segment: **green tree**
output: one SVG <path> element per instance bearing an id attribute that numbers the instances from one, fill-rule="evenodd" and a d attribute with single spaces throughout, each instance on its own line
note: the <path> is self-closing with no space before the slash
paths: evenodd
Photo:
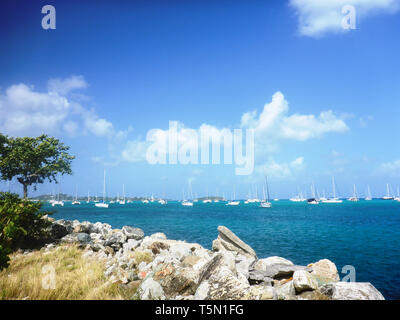
<path id="1" fill-rule="evenodd" d="M 68 153 L 69 147 L 60 142 L 58 139 L 44 135 L 35 138 L 27 137 L 8 137 L 0 134 L 0 172 L 2 180 L 11 180 L 15 177 L 18 182 L 22 184 L 24 197 L 27 198 L 28 194 L 28 187 L 34 184 L 42 183 L 46 180 L 57 183 L 57 175 L 72 174 L 71 164 L 74 157 Z"/>
<path id="2" fill-rule="evenodd" d="M 40 211 L 43 203 L 37 202 L 32 202 L 24 199 L 20 199 L 17 194 L 13 194 L 0 192 L 0 270 L 8 266 L 9 259 L 8 255 L 14 250 L 18 248 L 32 248 L 40 244 L 48 238 L 48 228 L 50 224 L 49 220 L 42 217 L 53 213 L 51 212 Z"/>

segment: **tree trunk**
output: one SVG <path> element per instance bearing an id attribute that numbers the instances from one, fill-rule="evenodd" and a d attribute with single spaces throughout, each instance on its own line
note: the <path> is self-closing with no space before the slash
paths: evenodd
<path id="1" fill-rule="evenodd" d="M 28 186 L 27 184 L 23 184 L 23 189 L 24 199 L 27 199 L 28 195 Z"/>

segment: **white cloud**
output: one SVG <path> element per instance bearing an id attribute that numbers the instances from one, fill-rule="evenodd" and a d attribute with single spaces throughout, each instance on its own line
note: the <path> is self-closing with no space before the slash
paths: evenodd
<path id="1" fill-rule="evenodd" d="M 381 164 L 381 165 L 378 170 L 379 172 L 393 176 L 399 177 L 400 175 L 400 160 L 396 160 L 394 161 Z"/>
<path id="2" fill-rule="evenodd" d="M 134 141 L 128 141 L 126 145 L 121 154 L 123 160 L 127 161 L 128 162 L 138 162 L 145 161 L 146 159 L 146 152 L 149 145 L 148 143 L 143 141 L 136 140 Z"/>
<path id="3" fill-rule="evenodd" d="M 255 174 L 258 179 L 263 178 L 264 174 L 271 178 L 280 179 L 286 179 L 292 177 L 303 170 L 305 166 L 304 157 L 299 157 L 290 162 L 284 162 L 280 163 L 271 158 L 266 162 L 262 165 L 257 166 L 255 169 Z"/>
<path id="4" fill-rule="evenodd" d="M 48 82 L 48 91 L 51 92 L 55 92 L 61 95 L 67 95 L 70 91 L 78 89 L 83 89 L 87 88 L 88 85 L 83 76 L 71 76 L 71 77 L 63 79 L 59 78 L 50 79 Z"/>
<path id="5" fill-rule="evenodd" d="M 338 33 L 346 31 L 342 26 L 342 20 L 345 15 L 342 14 L 342 8 L 346 5 L 350 5 L 354 7 L 356 11 L 356 17 L 357 21 L 361 18 L 380 13 L 394 13 L 398 11 L 400 7 L 400 0 L 290 0 L 289 2 L 290 6 L 294 8 L 298 16 L 299 26 L 299 31 L 301 35 L 315 37 L 320 37 L 329 32 Z"/>
<path id="6" fill-rule="evenodd" d="M 35 134 L 56 130 L 67 116 L 71 109 L 69 101 L 64 97 L 55 92 L 45 93 L 36 92 L 33 87 L 30 87 L 24 84 L 11 85 L 6 91 L 4 96 L 0 94 L 0 129 L 3 133 L 12 134 L 26 133 L 31 132 Z"/>
<path id="7" fill-rule="evenodd" d="M 116 138 L 125 136 L 127 132 L 123 131 L 116 132 L 111 122 L 98 116 L 94 110 L 88 110 L 78 103 L 71 100 L 67 95 L 73 90 L 86 88 L 87 84 L 85 80 L 82 76 L 73 76 L 65 79 L 52 79 L 48 81 L 48 92 L 40 92 L 35 90 L 33 86 L 29 86 L 23 83 L 9 86 L 6 90 L 4 94 L 0 94 L 0 131 L 6 134 L 15 135 L 37 135 L 43 133 L 66 133 L 69 135 L 76 135 L 79 131 L 88 133 L 102 137 Z"/>
<path id="8" fill-rule="evenodd" d="M 242 127 L 254 129 L 256 138 L 259 144 L 263 145 L 274 144 L 278 141 L 286 139 L 293 140 L 304 141 L 315 138 L 320 138 L 325 134 L 331 132 L 343 132 L 348 130 L 348 127 L 343 119 L 338 118 L 331 110 L 321 112 L 318 116 L 310 115 L 295 114 L 289 115 L 289 105 L 284 96 L 281 92 L 276 92 L 273 96 L 271 102 L 266 104 L 258 117 L 256 111 L 245 113 L 242 117 L 241 123 Z"/>

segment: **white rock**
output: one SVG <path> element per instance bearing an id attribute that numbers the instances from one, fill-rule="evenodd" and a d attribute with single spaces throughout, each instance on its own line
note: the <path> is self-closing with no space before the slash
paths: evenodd
<path id="1" fill-rule="evenodd" d="M 337 268 L 335 264 L 329 260 L 327 259 L 322 259 L 317 262 L 310 265 L 312 269 L 312 274 L 320 278 L 328 280 L 338 281 L 340 280 Z"/>
<path id="2" fill-rule="evenodd" d="M 256 260 L 255 257 L 240 255 L 241 254 L 237 255 L 236 260 L 235 259 L 237 273 L 244 275 L 247 279 L 249 276 L 249 271 L 250 267 L 254 264 L 255 260 Z"/>
<path id="3" fill-rule="evenodd" d="M 254 269 L 262 271 L 266 270 L 267 268 L 268 267 L 274 264 L 293 265 L 295 265 L 291 261 L 281 257 L 276 256 L 272 256 L 267 258 L 261 259 L 259 259 L 254 266 Z"/>
<path id="4" fill-rule="evenodd" d="M 304 270 L 299 270 L 294 272 L 293 277 L 293 284 L 297 293 L 300 293 L 304 291 L 310 290 L 314 290 L 318 288 L 318 283 L 314 276 L 312 275 L 308 272 Z"/>
<path id="5" fill-rule="evenodd" d="M 165 298 L 164 292 L 161 286 L 158 282 L 154 281 L 152 277 L 147 277 L 141 284 L 139 288 L 138 287 L 138 292 L 141 299 L 142 300 L 164 300 Z"/>
<path id="6" fill-rule="evenodd" d="M 196 291 L 195 295 L 194 296 L 194 300 L 204 300 L 208 295 L 209 289 L 209 285 L 208 281 L 203 281 L 199 286 Z"/>
<path id="7" fill-rule="evenodd" d="M 150 236 L 150 238 L 154 239 L 165 240 L 167 239 L 166 235 L 164 233 L 158 232 L 159 233 L 155 233 Z"/>
<path id="8" fill-rule="evenodd" d="M 181 260 L 186 256 L 191 255 L 191 247 L 188 245 L 184 243 L 176 243 L 178 244 L 171 245 L 168 251 L 172 257 L 180 261 Z"/>

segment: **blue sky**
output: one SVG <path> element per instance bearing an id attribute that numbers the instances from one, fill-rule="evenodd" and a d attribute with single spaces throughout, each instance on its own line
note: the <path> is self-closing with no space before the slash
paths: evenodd
<path id="1" fill-rule="evenodd" d="M 91 1 L 6 1 L 2 3 L 0 15 L 2 45 L 0 51 L 0 132 L 13 136 L 34 136 L 45 133 L 58 137 L 71 147 L 71 153 L 77 157 L 73 165 L 74 175 L 62 178 L 60 187 L 44 184 L 30 194 L 40 194 L 59 190 L 73 194 L 77 184 L 80 194 L 101 194 L 103 167 L 107 170 L 109 195 L 120 193 L 124 182 L 128 195 L 180 197 L 191 179 L 194 192 L 199 195 L 221 193 L 229 197 L 235 184 L 238 197 L 244 197 L 256 184 L 261 188 L 264 173 L 269 174 L 272 196 L 290 197 L 300 188 L 309 193 L 312 181 L 321 190 L 331 191 L 331 175 L 335 176 L 341 195 L 349 195 L 355 182 L 362 196 L 370 183 L 373 195 L 380 196 L 385 192 L 386 182 L 394 189 L 400 184 L 399 128 L 400 70 L 398 31 L 400 27 L 399 0 L 329 1 L 324 5 L 315 0 L 270 1 L 133 1 L 98 1 L 95 7 Z M 255 129 L 255 170 L 251 176 L 235 176 L 234 165 L 149 165 L 143 157 L 147 132 L 152 129 L 168 130 L 169 121 L 178 121 L 182 127 L 197 130 L 204 124 L 215 130 L 242 128 Z M 342 18 L 340 10 L 344 4 L 353 4 L 357 14 L 356 29 L 343 31 L 338 18 L 331 21 L 332 12 Z M 51 3 L 56 9 L 56 30 L 43 30 L 41 7 Z M 11 189 L 18 192 L 22 188 L 15 182 L 11 182 Z M 1 183 L 0 188 L 7 189 L 7 183 Z"/>

